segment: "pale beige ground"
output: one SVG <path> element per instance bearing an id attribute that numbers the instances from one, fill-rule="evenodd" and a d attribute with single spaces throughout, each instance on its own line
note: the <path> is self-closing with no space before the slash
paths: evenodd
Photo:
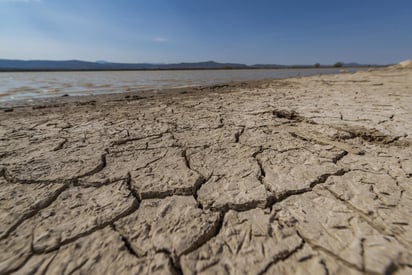
<path id="1" fill-rule="evenodd" d="M 393 68 L 374 71 L 273 81 L 259 84 L 216 87 L 151 96 L 117 96 L 61 103 L 63 99 L 41 105 L 3 110 L 0 115 L 0 273 L 37 274 L 130 274 L 134 273 L 233 274 L 412 274 L 412 152 L 410 143 L 412 135 L 412 69 Z"/>

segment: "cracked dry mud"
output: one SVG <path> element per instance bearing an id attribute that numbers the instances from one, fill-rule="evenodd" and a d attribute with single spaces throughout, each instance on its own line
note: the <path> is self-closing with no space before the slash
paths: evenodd
<path id="1" fill-rule="evenodd" d="M 0 274 L 244 274 L 412 274 L 412 70 L 388 68 L 374 71 L 270 81 L 260 83 L 186 89 L 135 97 L 120 95 L 37 102 L 35 106 L 14 106 L 13 112 L 0 112 Z"/>

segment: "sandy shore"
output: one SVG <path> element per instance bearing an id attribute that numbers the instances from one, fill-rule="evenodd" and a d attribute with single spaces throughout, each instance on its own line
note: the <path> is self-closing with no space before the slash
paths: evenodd
<path id="1" fill-rule="evenodd" d="M 101 274 L 159 273 L 278 274 L 412 274 L 412 69 L 388 68 L 369 72 L 320 76 L 169 91 L 76 98 L 70 97 L 38 101 L 29 106 L 4 105 L 0 115 L 0 273 Z"/>

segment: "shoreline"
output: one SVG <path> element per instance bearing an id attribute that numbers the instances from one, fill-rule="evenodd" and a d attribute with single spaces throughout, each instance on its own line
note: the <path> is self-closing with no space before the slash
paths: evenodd
<path id="1" fill-rule="evenodd" d="M 221 273 L 240 270 L 252 274 L 295 274 L 301 272 L 340 274 L 386 274 L 389 270 L 410 273 L 412 254 L 412 109 L 412 69 L 393 67 L 378 70 L 259 81 L 167 91 L 75 97 L 59 97 L 0 111 L 0 216 L 4 218 L 0 226 L 0 273 L 47 271 L 51 273 L 63 273 L 62 267 L 85 273 L 149 273 L 155 271 L 168 274 Z"/>
<path id="2" fill-rule="evenodd" d="M 246 88 L 256 88 L 272 82 L 272 81 L 289 79 L 294 77 L 289 78 L 253 80 L 229 82 L 220 84 L 206 85 L 200 85 L 183 87 L 179 87 L 158 89 L 152 89 L 129 91 L 125 91 L 114 93 L 107 93 L 88 95 L 78 95 L 56 96 L 28 99 L 23 99 L 0 102 L 0 110 L 2 109 L 11 107 L 16 108 L 21 108 L 46 104 L 57 104 L 80 103 L 93 100 L 102 102 L 107 101 L 121 101 L 122 99 L 125 101 L 138 99 L 159 97 L 159 99 L 164 97 L 182 95 L 189 95 L 212 92 L 226 92 L 231 89 Z"/>
<path id="3" fill-rule="evenodd" d="M 77 95 L 49 96 L 26 99 L 18 99 L 6 101 L 0 101 L 0 111 L 4 109 L 17 108 L 27 106 L 31 106 L 49 104 L 62 104 L 88 101 L 95 100 L 101 101 L 108 100 L 121 100 L 121 96 L 129 96 L 130 98 L 142 96 L 146 98 L 154 94 L 157 96 L 163 96 L 181 94 L 192 94 L 200 91 L 207 92 L 219 90 L 219 91 L 224 92 L 229 89 L 248 88 L 256 88 L 267 85 L 274 81 L 279 81 L 291 79 L 296 79 L 309 77 L 318 75 L 309 75 L 311 76 L 296 76 L 277 78 L 267 78 L 256 80 L 245 80 L 231 81 L 208 85 L 197 85 L 182 87 L 163 88 L 157 89 L 153 88 L 147 89 L 137 89 L 130 91 L 126 91 L 111 93 L 107 93 L 88 95 Z M 319 75 L 328 75 L 351 74 L 357 72 L 349 72 L 344 70 L 347 68 L 341 68 L 342 71 L 330 73 L 324 73 Z M 373 70 L 378 70 L 381 68 L 373 68 Z"/>
<path id="4" fill-rule="evenodd" d="M 311 67 L 309 66 L 298 66 L 276 67 L 263 67 L 227 68 L 185 68 L 147 69 L 0 69 L 0 73 L 16 73 L 21 72 L 25 73 L 30 72 L 111 72 L 134 71 L 138 72 L 143 71 L 219 71 L 248 70 L 280 70 L 309 69 L 375 69 L 384 68 L 389 66 L 393 66 L 391 63 L 386 65 L 367 65 L 351 66 L 347 66 L 337 67 L 332 65 L 330 66 Z"/>

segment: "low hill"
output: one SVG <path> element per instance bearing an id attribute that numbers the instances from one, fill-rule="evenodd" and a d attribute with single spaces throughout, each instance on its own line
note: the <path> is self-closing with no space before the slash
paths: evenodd
<path id="1" fill-rule="evenodd" d="M 19 71 L 52 70 L 50 71 L 59 70 L 136 70 L 173 69 L 227 69 L 232 68 L 237 69 L 244 68 L 248 68 L 248 66 L 244 64 L 230 63 L 220 63 L 212 61 L 203 62 L 187 63 L 163 64 L 137 63 L 115 63 L 98 61 L 96 62 L 91 62 L 75 60 L 60 61 L 38 60 L 16 60 L 0 59 L 0 71 Z"/>
<path id="2" fill-rule="evenodd" d="M 262 64 L 250 65 L 235 63 L 221 63 L 213 61 L 185 63 L 159 64 L 145 63 L 116 63 L 101 61 L 92 62 L 76 60 L 57 61 L 45 60 L 20 60 L 0 59 L 0 71 L 68 71 L 91 70 L 167 70 L 198 69 L 267 69 L 290 68 L 313 68 L 315 65 L 290 65 Z M 343 63 L 343 67 L 353 67 L 368 66 L 356 63 Z M 332 65 L 322 65 L 321 67 L 325 68 L 332 67 Z"/>

